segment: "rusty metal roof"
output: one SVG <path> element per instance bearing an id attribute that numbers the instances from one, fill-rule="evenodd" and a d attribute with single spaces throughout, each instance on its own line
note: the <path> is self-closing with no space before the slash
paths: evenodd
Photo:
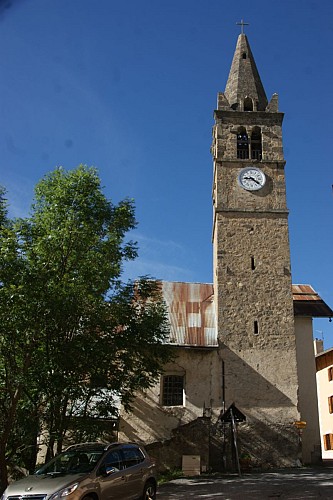
<path id="1" fill-rule="evenodd" d="M 295 316 L 320 317 L 333 317 L 333 311 L 323 300 L 318 294 L 310 285 L 305 285 L 299 284 L 297 285 L 292 285 L 293 298 L 294 308 L 294 312 Z"/>
<path id="2" fill-rule="evenodd" d="M 162 290 L 164 299 L 167 305 L 169 320 L 171 325 L 171 329 L 169 342 L 172 344 L 202 347 L 218 347 L 214 305 L 213 296 L 213 285 L 204 283 L 164 282 L 162 282 Z"/>
<path id="3" fill-rule="evenodd" d="M 216 320 L 214 302 L 214 292 L 212 284 L 202 283 L 168 282 L 163 281 L 161 282 L 163 297 L 167 306 L 168 315 L 171 327 L 170 332 L 169 342 L 176 345 L 196 347 L 218 347 Z M 314 290 L 310 285 L 292 285 L 294 308 L 294 316 L 315 317 L 333 317 L 333 311 Z"/>

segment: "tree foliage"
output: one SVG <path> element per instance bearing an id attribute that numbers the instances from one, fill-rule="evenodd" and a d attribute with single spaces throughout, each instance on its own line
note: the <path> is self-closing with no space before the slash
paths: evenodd
<path id="1" fill-rule="evenodd" d="M 23 465 L 32 468 L 36 455 L 36 437 L 42 432 L 48 439 L 49 454 L 61 450 L 64 437 L 75 428 L 74 438 L 93 439 L 100 430 L 97 419 L 116 416 L 118 399 L 128 409 L 136 390 L 150 386 L 171 354 L 164 342 L 168 327 L 158 282 L 143 278 L 125 284 L 120 281 L 124 261 L 135 258 L 138 254 L 135 243 L 125 240 L 127 233 L 136 226 L 133 201 L 125 200 L 115 205 L 103 195 L 97 170 L 82 166 L 70 171 L 59 168 L 47 175 L 37 184 L 30 216 L 23 219 L 9 220 L 4 190 L 0 190 L 0 477 L 2 488 L 6 486 L 6 460 L 20 451 Z"/>

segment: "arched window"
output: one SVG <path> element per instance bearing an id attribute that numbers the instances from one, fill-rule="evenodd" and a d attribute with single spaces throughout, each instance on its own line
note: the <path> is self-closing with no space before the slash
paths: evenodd
<path id="1" fill-rule="evenodd" d="M 245 129 L 241 128 L 238 132 L 237 135 L 237 158 L 240 159 L 248 159 L 249 157 L 249 143 L 248 136 Z"/>
<path id="2" fill-rule="evenodd" d="M 251 157 L 252 159 L 261 160 L 262 158 L 262 147 L 261 130 L 259 127 L 255 127 L 252 132 L 251 137 Z"/>
<path id="3" fill-rule="evenodd" d="M 251 98 L 250 97 L 246 97 L 244 100 L 244 111 L 253 111 L 253 102 Z"/>

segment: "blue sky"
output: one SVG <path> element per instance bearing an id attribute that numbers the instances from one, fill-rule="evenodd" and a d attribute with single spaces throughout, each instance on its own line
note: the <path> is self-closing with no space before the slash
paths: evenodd
<path id="1" fill-rule="evenodd" d="M 0 0 L 0 174 L 0 183 L 7 187 L 12 216 L 23 216 L 28 213 L 36 181 L 59 165 L 69 169 L 81 163 L 98 167 L 106 195 L 116 202 L 126 197 L 135 198 L 138 228 L 131 236 L 139 242 L 140 257 L 125 268 L 125 278 L 146 274 L 166 280 L 212 282 L 211 207 L 212 164 L 210 153 L 211 133 L 217 92 L 224 89 L 239 32 L 236 22 L 243 19 L 250 24 L 246 31 L 268 98 L 275 92 L 279 93 L 280 110 L 285 113 L 284 136 L 293 282 L 311 284 L 332 308 L 333 304 L 332 240 L 332 127 L 331 123 L 333 78 L 332 60 L 333 38 L 333 2 L 309 0 L 239 0 L 233 4 L 222 0 L 128 0 L 124 2 L 108 0 Z M 333 324 L 324 319 L 315 321 L 316 337 L 324 336 L 326 348 L 333 345 Z"/>

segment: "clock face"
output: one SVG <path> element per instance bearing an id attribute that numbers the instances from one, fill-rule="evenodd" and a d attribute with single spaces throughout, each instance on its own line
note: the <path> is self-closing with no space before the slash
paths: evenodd
<path id="1" fill-rule="evenodd" d="M 249 166 L 241 170 L 238 177 L 238 182 L 241 187 L 247 190 L 251 191 L 255 191 L 261 189 L 265 185 L 266 179 L 265 174 L 259 169 L 255 167 Z"/>

